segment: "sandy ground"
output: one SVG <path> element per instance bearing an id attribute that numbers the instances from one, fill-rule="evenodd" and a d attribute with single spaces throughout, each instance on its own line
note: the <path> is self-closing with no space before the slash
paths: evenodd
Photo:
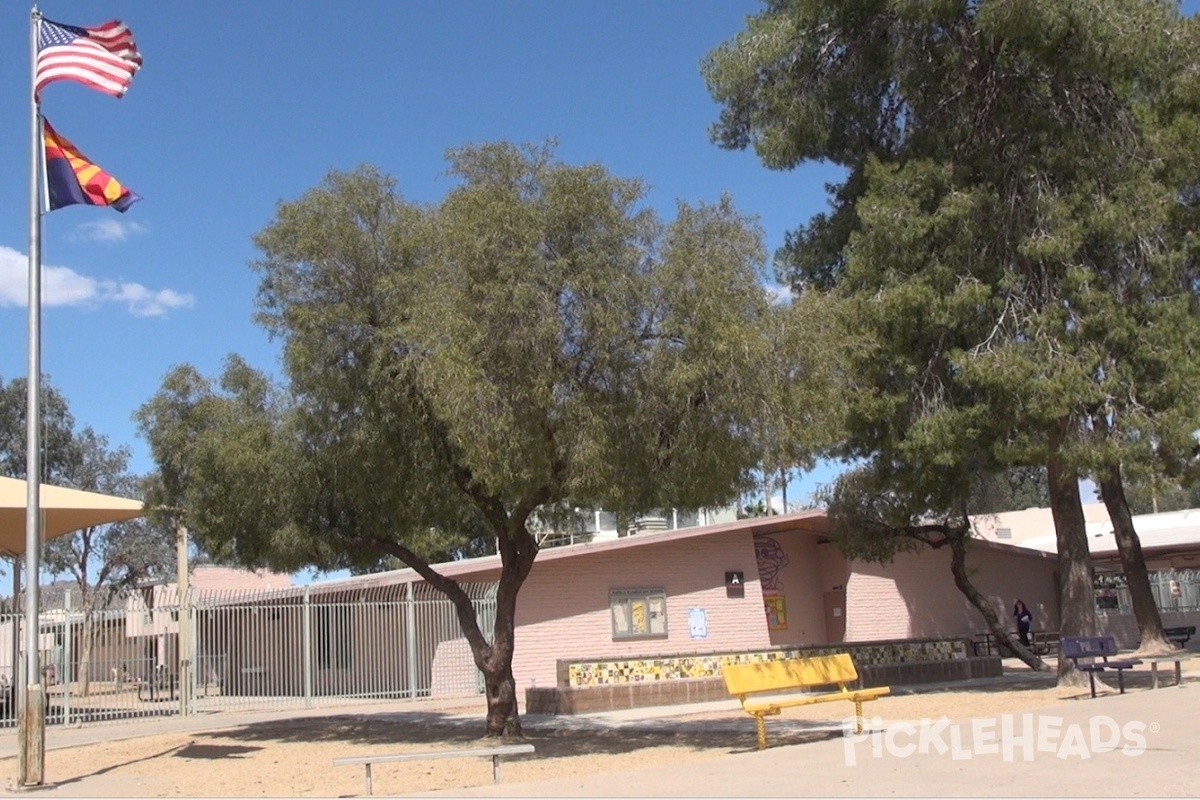
<path id="1" fill-rule="evenodd" d="M 332 766 L 331 759 L 342 756 L 462 748 L 477 743 L 483 727 L 483 706 L 478 704 L 479 725 L 461 720 L 462 709 L 408 714 L 357 708 L 342 714 L 241 724 L 203 732 L 173 733 L 52 750 L 46 754 L 46 776 L 69 793 L 72 780 L 101 773 L 119 779 L 140 797 L 346 797 L 366 794 L 362 766 Z M 536 754 L 502 761 L 502 781 L 533 781 L 582 773 L 613 773 L 615 782 L 624 770 L 668 763 L 711 758 L 754 749 L 754 720 L 739 709 L 708 708 L 699 713 L 652 717 L 605 728 L 578 725 L 569 717 L 526 725 L 527 740 L 536 746 Z M 864 706 L 868 720 L 967 719 L 1035 709 L 1087 699 L 1087 689 L 1057 688 L 1042 679 L 965 691 L 937 690 L 887 696 Z M 374 788 L 377 795 L 479 786 L 492 782 L 490 758 L 419 760 L 374 767 Z M 823 723 L 837 723 L 853 713 L 853 705 L 841 701 L 787 710 L 767 722 L 770 746 L 794 745 L 834 735 Z M 1132 676 L 1130 689 L 1141 691 L 1149 676 Z M 5 759 L 0 769 L 13 770 L 13 759 Z"/>

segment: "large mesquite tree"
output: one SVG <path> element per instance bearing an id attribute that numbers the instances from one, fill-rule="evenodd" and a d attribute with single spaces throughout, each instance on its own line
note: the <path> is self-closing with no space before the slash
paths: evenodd
<path id="1" fill-rule="evenodd" d="M 460 182 L 435 206 L 416 206 L 398 195 L 392 180 L 370 168 L 335 174 L 294 202 L 285 202 L 255 241 L 262 252 L 258 319 L 283 343 L 284 386 L 234 357 L 217 384 L 183 365 L 137 415 L 159 467 L 158 503 L 183 509 L 189 528 L 215 557 L 244 564 L 362 568 L 391 557 L 408 565 L 451 600 L 486 685 L 488 735 L 521 735 L 512 666 L 517 595 L 539 552 L 530 522 L 567 504 L 603 507 L 630 513 L 661 506 L 706 507 L 733 502 L 761 458 L 754 425 L 774 388 L 766 323 L 771 307 L 760 280 L 765 256 L 759 229 L 724 199 L 711 205 L 680 205 L 670 222 L 642 207 L 641 182 L 614 177 L 598 165 L 572 166 L 555 161 L 552 148 L 496 143 L 450 151 L 450 171 Z M 498 549 L 501 565 L 494 630 L 482 631 L 468 596 L 456 581 L 437 572 L 436 560 L 460 547 L 478 550 L 481 542 Z"/>

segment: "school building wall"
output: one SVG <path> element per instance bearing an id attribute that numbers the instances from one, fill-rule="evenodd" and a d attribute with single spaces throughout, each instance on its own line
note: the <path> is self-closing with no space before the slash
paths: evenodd
<path id="1" fill-rule="evenodd" d="M 982 616 L 956 588 L 950 568 L 949 547 L 936 550 L 926 547 L 918 551 L 899 554 L 891 564 L 883 565 L 853 561 L 847 587 L 846 642 L 884 639 L 968 636 L 987 630 Z M 1015 630 L 1011 612 L 1015 599 L 1022 599 L 1033 613 L 1035 630 L 1058 630 L 1059 620 L 1054 577 L 1056 562 L 1054 558 L 973 546 L 966 559 L 969 573 L 977 589 L 990 600 L 1000 619 Z"/>
<path id="2" fill-rule="evenodd" d="M 836 550 L 832 543 L 820 544 L 820 535 L 801 531 L 786 531 L 759 535 L 754 536 L 759 571 L 764 597 L 769 601 L 772 596 L 783 596 L 787 615 L 782 628 L 777 624 L 769 631 L 770 643 L 775 646 L 822 644 L 831 643 L 825 617 L 823 593 L 827 587 L 838 583 L 833 578 L 838 574 L 836 562 L 827 557 L 828 551 Z"/>
<path id="3" fill-rule="evenodd" d="M 770 646 L 752 536 L 740 531 L 725 535 L 660 542 L 648 541 L 635 549 L 615 550 L 535 563 L 518 599 L 513 670 L 519 691 L 531 685 L 554 686 L 558 658 L 598 659 L 762 648 Z M 666 590 L 667 637 L 654 639 L 613 640 L 609 591 L 620 589 L 656 589 Z M 706 611 L 707 629 L 705 638 L 692 638 L 689 622 L 691 608 Z M 725 572 L 740 571 L 746 578 L 740 598 L 727 596 Z"/>

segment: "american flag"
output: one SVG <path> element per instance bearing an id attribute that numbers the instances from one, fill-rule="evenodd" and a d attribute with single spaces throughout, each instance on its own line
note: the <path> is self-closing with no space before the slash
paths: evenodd
<path id="1" fill-rule="evenodd" d="M 142 59 L 128 27 L 119 21 L 113 20 L 94 27 L 72 26 L 41 19 L 39 44 L 34 81 L 35 98 L 46 84 L 62 80 L 76 81 L 106 94 L 121 97 L 128 88 L 134 74 L 142 66 Z"/>

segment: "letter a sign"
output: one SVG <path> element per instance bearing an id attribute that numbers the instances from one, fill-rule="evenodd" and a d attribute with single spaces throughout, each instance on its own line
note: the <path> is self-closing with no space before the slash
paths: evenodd
<path id="1" fill-rule="evenodd" d="M 725 580 L 727 591 L 727 597 L 744 597 L 744 573 L 741 571 L 727 571 L 725 574 Z"/>

